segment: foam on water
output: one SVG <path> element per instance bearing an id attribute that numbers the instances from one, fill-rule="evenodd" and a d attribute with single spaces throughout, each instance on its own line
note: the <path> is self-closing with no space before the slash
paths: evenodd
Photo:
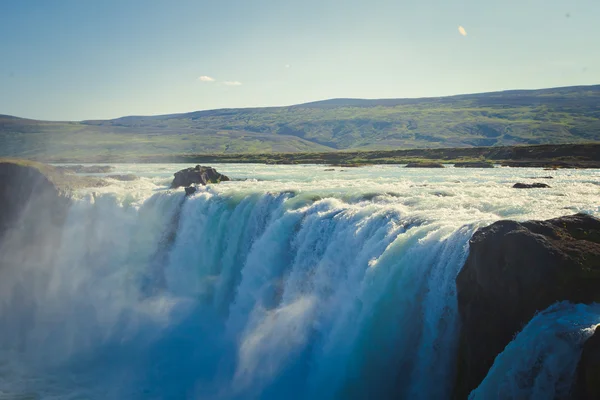
<path id="1" fill-rule="evenodd" d="M 18 248 L 0 248 L 0 262 L 13 264 L 16 259 L 21 267 L 3 271 L 0 292 L 0 393 L 35 394 L 45 398 L 141 399 L 350 398 L 447 398 L 452 389 L 458 327 L 454 280 L 468 253 L 468 240 L 475 229 L 500 218 L 547 218 L 582 211 L 598 214 L 598 171 L 557 171 L 547 191 L 517 191 L 510 184 L 547 171 L 506 169 L 482 170 L 409 170 L 391 166 L 324 172 L 321 166 L 285 166 L 219 165 L 216 169 L 237 180 L 203 188 L 191 197 L 165 189 L 178 165 L 119 165 L 116 173 L 135 173 L 143 178 L 132 182 L 113 181 L 109 187 L 81 191 L 71 209 L 65 227 L 52 235 L 60 235 L 59 246 L 49 255 Z"/>

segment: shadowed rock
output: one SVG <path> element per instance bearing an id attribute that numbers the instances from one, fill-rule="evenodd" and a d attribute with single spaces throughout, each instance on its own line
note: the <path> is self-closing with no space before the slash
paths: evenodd
<path id="1" fill-rule="evenodd" d="M 531 221 L 520 223 L 512 221 L 500 221 L 477 231 L 470 241 L 470 252 L 464 266 L 456 279 L 458 304 L 461 321 L 461 333 L 458 360 L 458 374 L 455 394 L 457 399 L 464 399 L 485 377 L 495 358 L 536 313 L 559 301 L 582 303 L 600 302 L 600 220 L 584 213 L 543 221 Z"/>
<path id="2" fill-rule="evenodd" d="M 224 181 L 229 181 L 230 179 L 226 176 L 217 172 L 214 168 L 197 165 L 196 167 L 189 168 L 179 171 L 174 174 L 174 180 L 172 181 L 171 188 L 186 187 L 195 184 L 207 185 L 209 183 L 218 183 Z"/>
<path id="3" fill-rule="evenodd" d="M 195 186 L 190 186 L 185 188 L 185 195 L 188 196 L 192 195 L 192 194 L 196 193 L 197 189 Z"/>
<path id="4" fill-rule="evenodd" d="M 581 357 L 578 366 L 575 387 L 575 398 L 583 400 L 594 399 L 600 399 L 600 328 L 597 327 L 593 335 L 586 342 L 583 348 Z"/>

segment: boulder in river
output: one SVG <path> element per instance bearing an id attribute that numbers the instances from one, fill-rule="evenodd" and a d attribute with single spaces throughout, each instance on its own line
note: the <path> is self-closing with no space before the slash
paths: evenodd
<path id="1" fill-rule="evenodd" d="M 600 220 L 586 214 L 577 214 L 544 221 L 530 221 L 521 223 L 513 221 L 499 221 L 476 232 L 470 241 L 470 253 L 456 280 L 461 329 L 458 359 L 458 373 L 455 391 L 456 398 L 463 399 L 482 382 L 493 363 L 495 358 L 536 313 L 559 301 L 582 303 L 600 302 Z"/>
<path id="2" fill-rule="evenodd" d="M 190 196 L 197 192 L 197 188 L 194 186 L 190 186 L 185 188 L 185 194 L 186 196 Z"/>
<path id="3" fill-rule="evenodd" d="M 200 165 L 196 165 L 196 167 L 187 168 L 179 171 L 174 174 L 174 180 L 172 181 L 171 188 L 186 187 L 195 184 L 207 185 L 209 183 L 217 183 L 230 180 L 228 177 L 217 172 L 214 168 Z"/>
<path id="4" fill-rule="evenodd" d="M 513 185 L 513 188 L 522 189 L 541 188 L 550 188 L 550 186 L 544 183 L 535 182 L 530 184 L 524 183 L 517 183 Z"/>

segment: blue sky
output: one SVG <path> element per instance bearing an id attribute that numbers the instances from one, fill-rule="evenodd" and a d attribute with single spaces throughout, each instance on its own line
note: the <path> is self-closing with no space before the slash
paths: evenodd
<path id="1" fill-rule="evenodd" d="M 74 120 L 173 113 L 216 108 L 286 105 L 336 97 L 385 98 L 436 96 L 510 89 L 536 88 L 600 83 L 600 0 L 305 0 L 187 0 L 0 0 L 0 114 L 55 120 Z M 463 25 L 466 37 L 458 31 Z"/>

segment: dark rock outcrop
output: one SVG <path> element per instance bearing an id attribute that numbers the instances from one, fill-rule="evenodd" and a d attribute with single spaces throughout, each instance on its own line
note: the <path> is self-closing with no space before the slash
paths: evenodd
<path id="1" fill-rule="evenodd" d="M 193 184 L 198 184 L 205 185 L 209 183 L 217 183 L 230 180 L 228 177 L 217 172 L 214 168 L 197 165 L 196 167 L 189 168 L 179 171 L 174 174 L 174 180 L 173 180 L 170 188 L 187 187 Z"/>
<path id="2" fill-rule="evenodd" d="M 408 168 L 444 168 L 443 164 L 432 162 L 412 162 L 407 164 L 405 167 Z"/>
<path id="3" fill-rule="evenodd" d="M 531 221 L 520 223 L 512 221 L 500 221 L 477 231 L 470 241 L 470 254 L 456 280 L 458 304 L 461 321 L 461 333 L 458 358 L 458 375 L 454 398 L 464 399 L 485 377 L 495 358 L 534 315 L 557 301 L 569 301 L 579 303 L 600 302 L 600 220 L 584 213 L 544 221 Z"/>
<path id="4" fill-rule="evenodd" d="M 194 186 L 190 186 L 185 188 L 185 195 L 188 196 L 193 195 L 195 192 L 196 194 L 197 188 Z"/>
<path id="5" fill-rule="evenodd" d="M 494 164 L 490 162 L 480 161 L 482 162 L 462 162 L 456 163 L 455 162 L 454 167 L 459 168 L 494 168 Z"/>
<path id="6" fill-rule="evenodd" d="M 583 400 L 600 399 L 600 327 L 597 327 L 594 333 L 586 342 L 583 348 L 581 357 L 578 366 L 575 387 L 575 398 Z"/>
<path id="7" fill-rule="evenodd" d="M 550 186 L 544 183 L 540 183 L 536 182 L 537 183 L 526 184 L 528 183 L 517 183 L 513 185 L 513 188 L 522 189 L 541 188 L 550 188 Z"/>

